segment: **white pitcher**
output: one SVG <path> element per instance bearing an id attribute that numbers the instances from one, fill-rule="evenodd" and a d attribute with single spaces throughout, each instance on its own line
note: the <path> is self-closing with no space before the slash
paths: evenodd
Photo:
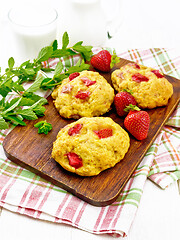
<path id="1" fill-rule="evenodd" d="M 83 41 L 83 45 L 101 46 L 107 39 L 107 32 L 110 32 L 113 28 L 113 32 L 117 28 L 119 23 L 114 19 L 120 19 L 116 17 L 119 13 L 120 5 L 121 0 L 111 0 L 107 1 L 97 0 L 68 0 L 69 2 L 68 9 L 61 20 L 61 27 L 60 27 L 62 31 L 67 31 L 69 35 L 70 39 L 70 46 L 74 44 L 79 41 Z M 106 6 L 106 11 L 109 3 L 110 10 L 109 13 L 105 12 L 103 6 L 107 5 Z"/>

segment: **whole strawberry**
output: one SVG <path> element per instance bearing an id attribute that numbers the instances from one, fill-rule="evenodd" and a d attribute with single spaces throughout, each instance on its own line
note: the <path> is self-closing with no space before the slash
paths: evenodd
<path id="1" fill-rule="evenodd" d="M 114 50 L 113 55 L 111 55 L 109 51 L 105 50 L 101 50 L 101 51 L 93 56 L 92 55 L 91 61 L 91 65 L 98 70 L 102 71 L 103 72 L 109 72 L 112 67 L 113 67 L 115 63 L 119 62 L 119 59 L 116 54 Z"/>
<path id="2" fill-rule="evenodd" d="M 123 91 L 116 94 L 114 99 L 114 103 L 116 110 L 117 114 L 120 116 L 124 116 L 128 114 L 128 112 L 124 110 L 131 104 L 134 105 L 138 104 L 137 103 L 134 97 L 130 91 L 126 90 Z"/>
<path id="3" fill-rule="evenodd" d="M 124 121 L 124 125 L 129 132 L 137 139 L 139 140 L 143 140 L 143 139 L 147 138 L 148 132 L 149 131 L 150 119 L 149 114 L 145 111 L 138 109 L 140 110 L 130 110 L 130 111 L 126 117 Z"/>

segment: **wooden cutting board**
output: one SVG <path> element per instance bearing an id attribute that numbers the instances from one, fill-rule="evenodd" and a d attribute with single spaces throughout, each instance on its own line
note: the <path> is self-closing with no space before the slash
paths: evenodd
<path id="1" fill-rule="evenodd" d="M 151 120 L 150 125 L 150 130 L 147 139 L 139 141 L 130 135 L 130 148 L 124 159 L 114 167 L 103 172 L 97 176 L 89 177 L 84 177 L 76 175 L 65 170 L 57 163 L 51 157 L 52 146 L 57 134 L 60 129 L 74 120 L 68 120 L 61 118 L 54 106 L 51 96 L 47 97 L 49 103 L 46 108 L 45 116 L 35 121 L 26 121 L 27 125 L 25 126 L 18 126 L 8 134 L 3 143 L 4 150 L 7 157 L 14 162 L 41 176 L 45 179 L 62 188 L 93 205 L 98 206 L 105 206 L 111 204 L 116 200 L 124 186 L 136 168 L 155 139 L 162 127 L 177 105 L 180 98 L 180 81 L 167 75 L 167 79 L 173 84 L 174 89 L 174 93 L 167 106 L 154 109 L 148 111 Z M 43 134 L 38 134 L 34 124 L 39 121 L 45 119 L 52 124 L 53 128 L 47 135 Z M 123 127 L 123 118 L 118 117 L 113 106 L 111 111 L 103 116 L 109 116 Z M 130 62 L 124 59 L 120 59 L 120 61 L 112 70 L 112 71 Z M 111 83 L 110 77 L 111 73 L 101 74 Z"/>

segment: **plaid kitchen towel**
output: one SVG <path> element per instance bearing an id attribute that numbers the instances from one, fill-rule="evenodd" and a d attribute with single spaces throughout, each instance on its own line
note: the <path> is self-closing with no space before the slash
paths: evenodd
<path id="1" fill-rule="evenodd" d="M 54 185 L 31 172 L 15 164 L 5 157 L 2 147 L 3 140 L 10 130 L 1 131 L 0 136 L 1 145 L 0 150 L 0 206 L 15 212 L 36 218 L 50 221 L 58 223 L 65 223 L 78 228 L 97 234 L 107 233 L 116 236 L 126 236 L 132 223 L 139 205 L 145 183 L 148 177 L 150 179 L 162 188 L 166 188 L 170 184 L 180 178 L 180 158 L 179 154 L 180 146 L 180 133 L 179 129 L 180 125 L 180 104 L 178 106 L 156 139 L 124 188 L 117 200 L 109 206 L 103 207 L 95 207 L 79 199 L 60 188 Z M 139 50 L 135 49 L 119 54 L 120 57 L 135 61 L 145 65 L 159 69 L 163 72 L 176 78 L 180 78 L 180 57 L 174 49 L 151 49 Z M 72 59 L 66 59 L 65 64 L 72 64 Z M 50 64 L 54 65 L 57 62 L 52 60 Z M 100 49 L 94 49 L 95 52 Z"/>

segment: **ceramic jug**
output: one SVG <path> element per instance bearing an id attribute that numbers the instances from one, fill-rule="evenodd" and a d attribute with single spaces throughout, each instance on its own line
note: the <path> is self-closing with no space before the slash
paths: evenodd
<path id="1" fill-rule="evenodd" d="M 117 5 L 122 0 L 116 0 L 118 1 L 112 0 L 106 1 L 98 0 L 69 0 L 68 10 L 68 14 L 65 15 L 62 20 L 63 31 L 67 31 L 69 35 L 70 39 L 70 45 L 72 45 L 79 41 L 83 41 L 84 46 L 85 45 L 100 46 L 107 40 L 107 36 L 110 29 L 113 25 L 113 20 L 117 12 Z M 106 3 L 106 11 L 107 9 L 107 4 L 110 4 L 111 11 L 111 15 L 106 13 L 103 7 Z M 117 21 L 116 24 L 117 26 Z"/>

